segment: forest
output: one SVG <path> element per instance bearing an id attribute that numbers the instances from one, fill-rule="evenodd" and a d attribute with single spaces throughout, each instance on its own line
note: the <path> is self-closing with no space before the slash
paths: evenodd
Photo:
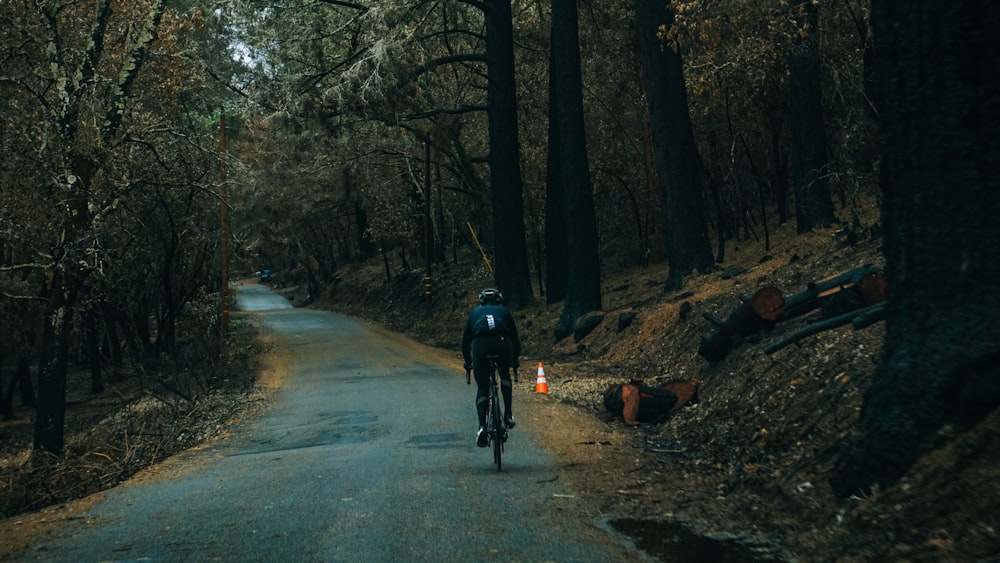
<path id="1" fill-rule="evenodd" d="M 998 4 L 969 0 L 935 5 L 897 0 L 635 0 L 628 2 L 481 0 L 279 0 L 275 1 L 123 0 L 14 0 L 0 3 L 0 210 L 0 411 L 9 417 L 16 400 L 35 405 L 35 451 L 62 453 L 68 369 L 84 365 L 95 393 L 111 379 L 143 377 L 192 399 L 212 383 L 226 339 L 228 282 L 265 269 L 302 275 L 311 298 L 329 292 L 344 265 L 379 259 L 388 277 L 414 271 L 433 281 L 436 269 L 467 259 L 488 269 L 514 309 L 539 301 L 562 306 L 554 337 L 567 337 L 581 316 L 602 309 L 602 278 L 636 267 L 659 271 L 664 293 L 682 290 L 687 276 L 725 266 L 727 245 L 744 239 L 765 241 L 777 226 L 792 223 L 799 234 L 837 225 L 857 233 L 884 232 L 889 301 L 884 352 L 862 413 L 860 436 L 840 466 L 833 485 L 842 496 L 895 482 L 945 426 L 973 427 L 1000 403 L 997 320 L 1000 271 L 1000 192 L 991 165 L 1000 162 L 998 76 L 992 32 L 1000 22 Z"/>

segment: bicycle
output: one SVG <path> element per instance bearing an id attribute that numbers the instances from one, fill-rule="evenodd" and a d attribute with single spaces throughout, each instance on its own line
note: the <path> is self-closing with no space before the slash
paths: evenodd
<path id="1" fill-rule="evenodd" d="M 503 444 L 508 440 L 508 429 L 502 415 L 500 389 L 498 381 L 499 377 L 498 355 L 489 355 L 485 357 L 490 363 L 490 385 L 489 390 L 485 434 L 486 432 L 488 442 L 492 447 L 494 459 L 498 472 L 502 467 Z M 471 384 L 471 370 L 466 370 L 466 383 Z M 515 367 L 512 372 L 514 382 L 518 382 L 518 373 Z"/>

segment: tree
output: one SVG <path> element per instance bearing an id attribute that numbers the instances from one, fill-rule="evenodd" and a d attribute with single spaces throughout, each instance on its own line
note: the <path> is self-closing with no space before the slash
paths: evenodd
<path id="1" fill-rule="evenodd" d="M 666 37 L 675 17 L 668 4 L 660 0 L 635 0 L 635 12 L 642 77 L 649 114 L 658 183 L 663 201 L 668 264 L 669 270 L 664 290 L 671 291 L 682 288 L 684 278 L 695 270 L 708 272 L 714 263 L 709 240 L 705 205 L 703 200 L 700 161 L 693 134 L 681 57 L 676 48 Z"/>
<path id="2" fill-rule="evenodd" d="M 1000 107 L 996 101 L 1000 85 L 1000 65 L 997 58 L 983 55 L 995 49 L 995 31 L 1000 23 L 1000 4 L 983 0 L 963 0 L 942 6 L 901 0 L 874 0 L 872 14 L 881 122 L 881 183 L 885 199 L 886 272 L 890 312 L 886 325 L 885 343 L 872 385 L 865 397 L 859 424 L 860 434 L 838 466 L 831 484 L 842 497 L 864 491 L 873 485 L 884 487 L 895 483 L 923 453 L 941 444 L 953 432 L 971 427 L 1000 405 L 1000 320 L 1000 222 L 1000 185 L 993 167 L 1000 161 Z"/>
<path id="3" fill-rule="evenodd" d="M 546 302 L 550 304 L 561 302 L 565 299 L 568 287 L 568 267 L 569 255 L 566 228 L 565 197 L 562 177 L 560 151 L 561 142 L 559 121 L 550 109 L 558 107 L 560 95 L 556 72 L 558 62 L 554 56 L 550 55 L 548 96 L 550 112 L 548 124 L 545 195 L 545 258 Z M 552 53 L 556 49 L 554 34 L 550 34 L 549 48 Z"/>
<path id="4" fill-rule="evenodd" d="M 68 237 L 53 248 L 54 263 L 43 292 L 47 302 L 40 354 L 39 391 L 35 430 L 35 448 L 55 453 L 62 452 L 65 409 L 66 375 L 71 324 L 74 308 L 89 268 L 79 268 L 84 249 L 74 246 L 77 241 L 84 240 L 91 216 L 91 197 L 101 165 L 94 153 L 97 148 L 84 139 L 85 133 L 96 133 L 103 143 L 109 143 L 118 134 L 137 73 L 146 61 L 164 6 L 164 0 L 157 0 L 138 13 L 137 32 L 129 51 L 122 53 L 117 76 L 110 80 L 98 110 L 98 131 L 86 131 L 85 121 L 91 108 L 91 98 L 110 36 L 112 13 L 110 0 L 100 1 L 91 18 L 75 13 L 61 14 L 59 8 L 39 6 L 38 16 L 42 19 L 47 43 L 54 47 L 46 51 L 55 74 L 58 99 L 62 102 L 52 116 L 53 129 L 57 132 L 61 173 L 55 179 L 54 192 L 67 203 L 61 225 Z M 63 35 L 65 27 L 78 23 L 89 24 L 82 58 L 74 61 L 70 39 Z"/>
<path id="5" fill-rule="evenodd" d="M 70 335 L 86 330 L 91 337 L 117 342 L 119 330 L 138 361 L 144 351 L 166 351 L 177 362 L 175 333 L 180 313 L 193 298 L 205 298 L 219 270 L 211 265 L 217 236 L 204 237 L 205 227 L 217 223 L 217 205 L 204 178 L 219 169 L 215 155 L 200 142 L 205 134 L 215 135 L 186 104 L 203 77 L 190 58 L 192 30 L 201 28 L 201 13 L 196 10 L 183 14 L 167 10 L 161 1 L 126 3 L 99 2 L 91 5 L 50 2 L 13 2 L 1 10 L 6 45 L 15 45 L 0 84 L 8 111 L 3 128 L 25 132 L 17 135 L 1 135 L 4 157 L 0 163 L 0 197 L 5 211 L 0 220 L 0 235 L 19 249 L 3 256 L 0 273 L 3 294 L 13 300 L 38 303 L 39 307 L 9 307 L 20 325 L 40 336 L 33 355 L 40 361 L 35 449 L 56 453 L 62 451 L 67 362 L 74 347 L 86 344 Z M 100 358 L 91 339 L 88 358 L 97 382 Z M 150 318 L 156 318 L 155 345 L 139 334 L 150 327 Z M 204 335 L 213 318 L 210 313 L 200 318 Z M 6 342 L 0 353 L 10 352 Z"/>
<path id="6" fill-rule="evenodd" d="M 549 181 L 550 188 L 561 191 L 562 209 L 562 222 L 566 244 L 566 284 L 564 309 L 556 328 L 556 337 L 562 337 L 570 334 L 576 321 L 582 314 L 601 309 L 600 266 L 597 251 L 597 229 L 587 151 L 581 74 L 576 0 L 555 0 L 552 5 L 551 74 L 553 80 L 549 118 L 556 125 L 549 130 L 555 133 L 556 143 L 549 142 L 549 150 L 555 149 L 557 162 L 553 164 L 555 178 Z"/>
<path id="7" fill-rule="evenodd" d="M 827 227 L 835 220 L 831 193 L 828 178 L 828 154 L 822 106 L 818 17 L 818 7 L 810 0 L 797 0 L 792 4 L 801 10 L 802 25 L 789 58 L 789 112 L 792 141 L 791 150 L 792 177 L 795 187 L 795 200 L 797 231 L 803 233 L 818 227 Z"/>
<path id="8" fill-rule="evenodd" d="M 525 233 L 523 195 L 518 130 L 513 28 L 510 0 L 488 0 L 484 11 L 487 42 L 486 57 L 488 78 L 487 95 L 487 110 L 489 118 L 490 159 L 490 180 L 492 197 L 496 275 L 497 286 L 503 291 L 507 304 L 515 308 L 530 301 L 532 293 Z"/>

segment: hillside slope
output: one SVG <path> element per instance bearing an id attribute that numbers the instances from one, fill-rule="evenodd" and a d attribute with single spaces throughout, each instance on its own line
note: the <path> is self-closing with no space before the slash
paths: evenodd
<path id="1" fill-rule="evenodd" d="M 819 333 L 767 356 L 761 349 L 807 324 L 805 317 L 784 321 L 755 341 L 742 343 L 719 362 L 709 363 L 697 354 L 700 338 L 714 329 L 702 314 L 725 318 L 743 295 L 752 295 L 760 286 L 773 285 L 789 296 L 805 289 L 809 284 L 867 264 L 882 265 L 881 241 L 874 238 L 837 250 L 832 229 L 798 236 L 786 225 L 773 234 L 770 250 L 759 241 L 727 247 L 727 263 L 714 273 L 692 276 L 680 293 L 663 294 L 664 265 L 604 278 L 603 320 L 587 337 L 554 342 L 553 331 L 561 306 L 540 303 L 516 312 L 523 342 L 522 377 L 517 393 L 518 417 L 543 435 L 563 470 L 581 492 L 580 505 L 596 517 L 623 515 L 666 519 L 683 523 L 700 533 L 721 535 L 764 546 L 777 557 L 814 561 L 921 560 L 964 561 L 988 560 L 1000 554 L 997 534 L 1000 414 L 995 413 L 971 432 L 943 434 L 943 447 L 928 455 L 894 488 L 841 502 L 834 498 L 827 481 L 842 444 L 852 435 L 865 392 L 870 385 L 884 335 L 883 322 L 856 332 L 850 325 Z M 455 352 L 457 377 L 461 364 L 458 348 L 464 319 L 480 289 L 491 284 L 489 273 L 472 256 L 461 263 L 436 265 L 432 301 L 423 299 L 423 273 L 412 271 L 387 282 L 382 260 L 342 270 L 338 284 L 317 304 L 364 318 Z M 699 379 L 699 402 L 679 411 L 663 424 L 628 427 L 605 412 L 601 398 L 607 386 L 634 378 L 653 385 L 675 379 Z M 537 363 L 542 361 L 550 394 L 533 394 Z M 634 320 L 622 329 L 619 317 L 634 313 Z"/>

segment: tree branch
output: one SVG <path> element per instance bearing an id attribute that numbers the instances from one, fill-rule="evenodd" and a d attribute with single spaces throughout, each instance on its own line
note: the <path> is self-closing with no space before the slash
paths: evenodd
<path id="1" fill-rule="evenodd" d="M 363 12 L 367 12 L 369 9 L 369 7 L 358 4 L 352 2 L 348 2 L 340 0 L 319 0 L 320 2 L 332 5 L 344 7 L 357 10 Z"/>
<path id="2" fill-rule="evenodd" d="M 28 296 L 16 295 L 10 294 L 6 292 L 0 292 L 0 295 L 8 299 L 15 300 L 20 300 L 24 301 L 28 300 L 33 301 L 44 301 L 44 298 L 37 296 Z"/>
<path id="3" fill-rule="evenodd" d="M 439 115 L 459 115 L 474 112 L 483 112 L 487 110 L 486 105 L 479 105 L 475 106 L 464 106 L 456 108 L 441 108 L 419 113 L 403 115 L 399 117 L 404 120 L 412 120 L 423 119 Z"/>
<path id="4" fill-rule="evenodd" d="M 157 36 L 157 29 L 165 7 L 165 0 L 156 0 L 150 8 L 140 39 L 139 43 L 125 61 L 122 72 L 116 85 L 114 95 L 102 126 L 102 135 L 107 138 L 114 134 L 120 125 L 123 117 L 125 101 L 130 94 L 132 85 L 140 70 L 148 58 L 151 47 Z"/>
<path id="5" fill-rule="evenodd" d="M 481 2 L 476 0 L 459 0 L 459 3 L 465 4 L 476 8 L 484 12 L 484 13 L 488 11 L 488 7 L 485 2 Z"/>
<path id="6" fill-rule="evenodd" d="M 0 266 L 0 272 L 11 272 L 20 270 L 33 269 L 45 270 L 54 267 L 54 264 L 25 263 L 26 264 L 20 264 L 8 266 Z"/>
<path id="7" fill-rule="evenodd" d="M 857 318 L 862 318 L 865 324 L 859 328 L 872 324 L 883 317 L 886 305 L 884 302 L 864 308 L 853 310 L 838 316 L 810 324 L 786 337 L 765 347 L 764 354 L 770 354 L 814 334 L 850 323 Z"/>

